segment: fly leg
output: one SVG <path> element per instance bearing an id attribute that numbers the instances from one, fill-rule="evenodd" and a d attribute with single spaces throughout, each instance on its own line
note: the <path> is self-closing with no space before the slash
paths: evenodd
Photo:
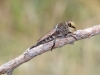
<path id="1" fill-rule="evenodd" d="M 55 28 L 56 30 L 56 34 L 53 36 L 55 36 L 52 47 L 51 48 L 51 52 L 53 48 L 54 48 L 57 36 L 58 32 L 58 28 L 57 30 L 58 26 L 57 24 Z"/>
<path id="2" fill-rule="evenodd" d="M 53 44 L 51 48 L 51 52 L 52 50 L 53 49 L 55 45 L 56 39 L 54 39 Z"/>
<path id="3" fill-rule="evenodd" d="M 68 36 L 69 36 L 73 37 L 77 42 L 77 38 L 73 35 L 78 35 L 71 32 L 70 31 Z"/>

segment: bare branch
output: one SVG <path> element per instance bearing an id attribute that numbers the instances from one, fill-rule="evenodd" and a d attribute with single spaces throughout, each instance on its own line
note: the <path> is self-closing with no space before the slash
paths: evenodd
<path id="1" fill-rule="evenodd" d="M 0 67 L 0 75 L 6 73 L 8 74 L 6 75 L 12 75 L 13 70 L 16 68 L 20 65 L 28 61 L 34 57 L 41 54 L 50 50 L 53 44 L 53 41 L 51 41 L 51 42 L 37 46 L 37 47 L 30 49 L 28 49 L 22 54 L 16 58 L 6 63 L 1 66 Z M 75 31 L 73 35 L 75 36 L 77 40 L 74 40 L 76 39 L 72 37 L 64 38 L 60 38 L 56 39 L 55 49 L 56 48 L 61 47 L 65 45 L 66 44 L 70 44 L 74 42 L 82 39 L 89 38 L 95 35 L 100 34 L 100 25 L 95 25 L 97 26 L 93 26 L 93 27 L 82 30 L 77 30 L 76 33 Z"/>

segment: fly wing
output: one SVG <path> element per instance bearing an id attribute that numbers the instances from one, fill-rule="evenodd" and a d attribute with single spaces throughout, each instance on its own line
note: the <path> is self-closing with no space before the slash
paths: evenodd
<path id="1" fill-rule="evenodd" d="M 43 41 L 41 40 L 45 39 L 50 36 L 57 31 L 56 30 L 54 27 L 54 29 L 48 32 L 48 33 L 38 40 L 38 42 Z"/>

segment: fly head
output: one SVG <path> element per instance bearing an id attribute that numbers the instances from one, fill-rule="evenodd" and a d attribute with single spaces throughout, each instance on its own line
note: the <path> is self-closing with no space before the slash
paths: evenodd
<path id="1" fill-rule="evenodd" d="M 75 25 L 74 22 L 70 21 L 67 21 L 66 23 L 69 27 L 74 28 L 75 32 L 76 31 L 76 27 L 73 25 Z"/>

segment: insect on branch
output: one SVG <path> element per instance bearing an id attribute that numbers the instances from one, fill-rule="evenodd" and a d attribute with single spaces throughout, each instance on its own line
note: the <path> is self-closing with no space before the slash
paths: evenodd
<path id="1" fill-rule="evenodd" d="M 39 55 L 50 50 L 53 44 L 53 41 L 50 41 L 50 42 L 42 44 L 38 46 L 31 49 L 29 48 L 22 54 L 14 59 L 0 66 L 0 75 L 3 74 L 7 73 L 7 75 L 12 75 L 13 70 L 19 66 L 20 65 L 28 61 L 34 57 Z M 64 46 L 66 44 L 70 44 L 74 42 L 82 39 L 89 38 L 95 35 L 100 34 L 100 25 L 95 25 L 97 26 L 93 26 L 93 27 L 82 30 L 78 30 L 73 33 L 77 35 L 72 35 L 75 36 L 75 38 L 71 37 L 72 36 L 65 38 L 66 37 L 62 38 L 58 38 L 54 41 L 56 41 L 55 44 L 54 48 L 56 48 Z M 76 38 L 77 40 L 74 39 Z"/>

